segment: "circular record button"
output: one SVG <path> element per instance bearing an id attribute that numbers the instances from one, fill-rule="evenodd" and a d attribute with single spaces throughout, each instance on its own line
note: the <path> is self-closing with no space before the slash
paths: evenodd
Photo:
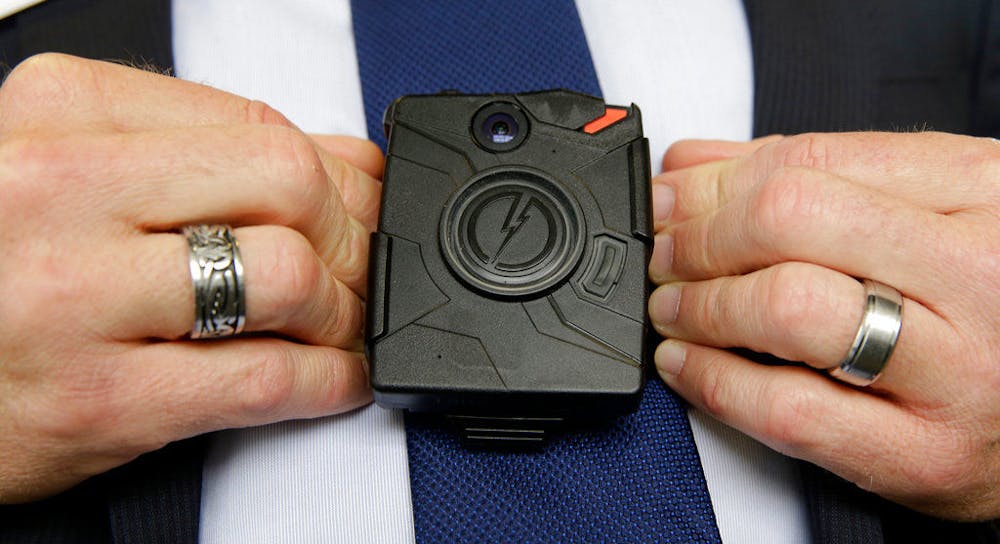
<path id="1" fill-rule="evenodd" d="M 445 260 L 457 276 L 469 286 L 489 294 L 505 296 L 523 296 L 543 292 L 565 279 L 575 268 L 583 251 L 584 219 L 579 205 L 570 193 L 558 182 L 539 172 L 523 169 L 504 168 L 485 172 L 469 181 L 454 194 L 445 207 L 440 222 L 440 241 Z"/>

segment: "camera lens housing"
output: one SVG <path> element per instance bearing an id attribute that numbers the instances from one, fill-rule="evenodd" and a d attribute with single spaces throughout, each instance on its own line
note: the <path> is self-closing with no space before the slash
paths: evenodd
<path id="1" fill-rule="evenodd" d="M 470 127 L 473 138 L 480 147 L 493 152 L 504 152 L 513 150 L 522 144 L 529 132 L 529 122 L 526 115 L 515 104 L 508 102 L 492 102 L 479 109 L 474 116 Z"/>

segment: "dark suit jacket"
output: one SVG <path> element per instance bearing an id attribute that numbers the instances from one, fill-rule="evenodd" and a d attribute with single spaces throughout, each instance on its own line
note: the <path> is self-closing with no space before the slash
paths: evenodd
<path id="1" fill-rule="evenodd" d="M 808 0 L 745 0 L 752 40 L 755 75 L 755 134 L 856 130 L 910 130 L 931 129 L 970 134 L 1000 136 L 1000 0 L 882 0 L 867 2 Z M 0 542 L 192 542 L 197 539 L 203 438 L 176 443 L 82 484 L 60 496 L 34 504 L 0 507 Z M 0 61 L 11 67 L 25 57 L 41 51 L 62 51 L 94 58 L 121 59 L 167 67 L 172 65 L 169 0 L 52 0 L 0 22 Z M 814 537 L 817 542 L 1000 542 L 998 524 L 955 524 L 921 516 L 866 493 L 820 469 L 802 463 L 802 475 L 808 498 Z"/>

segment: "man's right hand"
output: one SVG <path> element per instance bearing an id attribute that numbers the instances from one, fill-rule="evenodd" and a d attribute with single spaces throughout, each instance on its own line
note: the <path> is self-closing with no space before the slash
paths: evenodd
<path id="1" fill-rule="evenodd" d="M 338 413 L 370 401 L 361 341 L 369 232 L 375 227 L 380 190 L 381 155 L 372 143 L 347 137 L 308 136 L 268 106 L 204 86 L 114 64 L 46 53 L 23 62 L 0 87 L 0 426 L 0 503 L 24 502 L 51 495 L 172 441 L 213 430 Z M 183 225 L 232 224 L 245 264 L 247 334 L 219 341 L 188 340 L 194 318 L 194 297 Z"/>

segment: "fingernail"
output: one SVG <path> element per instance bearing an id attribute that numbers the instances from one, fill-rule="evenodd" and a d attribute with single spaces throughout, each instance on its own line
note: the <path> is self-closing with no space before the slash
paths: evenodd
<path id="1" fill-rule="evenodd" d="M 673 188 L 667 185 L 657 183 L 653 185 L 651 190 L 654 224 L 659 225 L 667 221 L 672 214 L 675 202 L 675 194 Z"/>
<path id="2" fill-rule="evenodd" d="M 671 271 L 673 256 L 673 237 L 669 234 L 661 233 L 654 236 L 654 246 L 649 267 L 649 276 L 655 281 L 661 282 L 665 281 Z"/>
<path id="3" fill-rule="evenodd" d="M 666 284 L 657 288 L 650 297 L 649 304 L 649 312 L 652 322 L 659 327 L 673 323 L 676 319 L 678 314 L 681 294 L 681 287 L 676 284 Z"/>
<path id="4" fill-rule="evenodd" d="M 678 375 L 681 371 L 685 362 L 686 356 L 686 349 L 676 342 L 670 340 L 666 340 L 659 345 L 655 351 L 654 356 L 654 361 L 659 371 L 672 376 Z"/>

